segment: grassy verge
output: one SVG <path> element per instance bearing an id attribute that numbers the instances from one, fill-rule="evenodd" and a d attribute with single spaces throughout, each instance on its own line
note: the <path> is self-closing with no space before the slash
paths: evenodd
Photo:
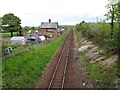
<path id="1" fill-rule="evenodd" d="M 104 69 L 99 63 L 90 63 L 90 61 L 85 58 L 85 54 L 87 53 L 84 52 L 80 54 L 82 58 L 83 59 L 86 66 L 87 71 L 88 73 L 87 72 L 88 77 L 92 80 L 93 86 L 95 88 L 111 88 L 115 87 L 114 80 L 116 79 L 117 75 L 117 64 L 112 65 L 112 67 L 108 69 Z"/>
<path id="2" fill-rule="evenodd" d="M 88 77 L 92 80 L 93 86 L 95 88 L 111 88 L 115 87 L 115 85 L 114 81 L 117 77 L 118 71 L 118 67 L 116 63 L 111 66 L 111 68 L 105 69 L 100 65 L 100 62 L 94 63 L 90 63 L 90 59 L 89 61 L 86 57 L 86 53 L 88 52 L 85 51 L 83 52 L 81 52 L 80 55 L 81 58 L 84 62 L 86 66 L 87 72 Z M 81 34 L 76 31 L 74 32 L 76 33 L 74 33 L 76 37 L 76 40 L 80 47 L 80 39 L 81 35 L 80 37 Z M 105 56 L 104 60 L 108 58 L 108 56 Z"/>
<path id="3" fill-rule="evenodd" d="M 42 71 L 51 58 L 55 53 L 57 48 L 58 48 L 65 38 L 65 37 L 67 33 L 66 31 L 63 35 L 58 38 L 47 44 L 38 46 L 31 48 L 31 51 L 30 51 L 23 53 L 19 54 L 21 55 L 11 57 L 6 60 L 2 62 L 2 72 L 3 84 L 3 88 L 23 88 L 33 84 L 41 74 L 42 72 Z"/>

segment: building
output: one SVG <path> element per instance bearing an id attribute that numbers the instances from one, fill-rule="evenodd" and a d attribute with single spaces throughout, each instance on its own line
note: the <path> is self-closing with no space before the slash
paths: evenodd
<path id="1" fill-rule="evenodd" d="M 49 22 L 41 22 L 41 24 L 40 28 L 41 28 L 40 32 L 41 34 L 46 36 L 50 38 L 54 38 L 58 36 L 59 34 L 58 22 L 51 22 L 51 19 L 49 19 Z"/>

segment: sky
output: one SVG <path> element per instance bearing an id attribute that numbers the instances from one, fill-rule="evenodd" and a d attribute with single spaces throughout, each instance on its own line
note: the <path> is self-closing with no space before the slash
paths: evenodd
<path id="1" fill-rule="evenodd" d="M 84 21 L 89 22 L 96 22 L 97 16 L 99 21 L 100 20 L 102 20 L 106 18 L 104 15 L 105 15 L 107 11 L 105 7 L 108 3 L 108 0 L 0 0 L 0 17 L 1 17 L 6 14 L 10 13 L 14 13 L 14 15 L 18 16 L 21 20 L 21 25 L 24 26 L 40 26 L 41 22 L 48 22 L 48 19 L 51 19 L 52 22 L 58 22 L 59 25 L 74 25 L 78 23 L 79 23 L 84 20 Z"/>

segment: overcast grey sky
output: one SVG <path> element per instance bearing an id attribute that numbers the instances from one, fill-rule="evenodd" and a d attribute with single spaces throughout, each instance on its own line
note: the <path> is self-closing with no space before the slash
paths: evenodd
<path id="1" fill-rule="evenodd" d="M 100 19 L 105 19 L 104 15 L 106 12 L 105 4 L 106 6 L 108 2 L 108 0 L 0 0 L 0 16 L 4 16 L 2 15 L 9 13 L 13 13 L 21 19 L 22 26 L 39 26 L 41 22 L 47 22 L 49 18 L 54 22 L 58 22 L 61 25 L 75 25 L 77 23 L 81 22 L 83 20 L 87 21 L 92 22 L 96 21 L 97 16 Z"/>

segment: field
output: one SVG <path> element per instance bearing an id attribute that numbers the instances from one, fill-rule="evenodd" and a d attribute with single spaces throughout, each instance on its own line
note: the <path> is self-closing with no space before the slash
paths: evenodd
<path id="1" fill-rule="evenodd" d="M 58 38 L 57 38 L 51 42 L 46 44 L 38 45 L 31 47 L 29 51 L 25 52 L 15 56 L 13 56 L 9 58 L 2 62 L 2 72 L 3 84 L 3 88 L 21 88 L 28 87 L 34 85 L 34 84 L 40 75 L 41 75 L 44 68 L 55 53 L 57 49 L 63 41 L 64 40 L 67 33 L 66 31 L 63 35 Z"/>
<path id="2" fill-rule="evenodd" d="M 5 33 L 2 33 L 2 37 L 4 38 L 9 37 L 11 37 L 11 33 L 9 32 Z M 13 36 L 17 36 L 17 32 L 13 32 Z"/>

